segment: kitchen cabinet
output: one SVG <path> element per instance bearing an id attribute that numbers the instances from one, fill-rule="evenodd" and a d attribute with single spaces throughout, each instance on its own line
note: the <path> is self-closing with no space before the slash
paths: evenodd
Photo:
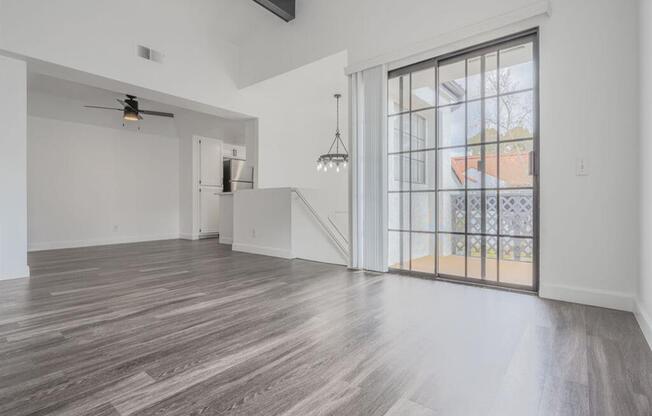
<path id="1" fill-rule="evenodd" d="M 222 153 L 224 159 L 246 160 L 246 147 L 242 146 L 224 143 Z"/>
<path id="2" fill-rule="evenodd" d="M 220 230 L 220 208 L 221 188 L 200 187 L 199 191 L 200 195 L 200 234 L 205 235 L 205 234 L 218 233 Z"/>

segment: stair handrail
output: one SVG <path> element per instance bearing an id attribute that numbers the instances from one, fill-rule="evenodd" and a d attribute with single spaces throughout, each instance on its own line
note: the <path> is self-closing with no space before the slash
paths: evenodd
<path id="1" fill-rule="evenodd" d="M 308 209 L 313 216 L 327 233 L 331 239 L 336 245 L 340 252 L 344 257 L 348 259 L 349 255 L 349 250 L 341 243 L 337 237 L 315 209 L 307 200 L 303 194 L 299 189 L 292 188 L 292 190 L 299 198 Z"/>

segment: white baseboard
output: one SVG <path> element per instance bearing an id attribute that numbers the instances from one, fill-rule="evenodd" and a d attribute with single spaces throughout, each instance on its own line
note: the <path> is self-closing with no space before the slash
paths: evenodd
<path id="1" fill-rule="evenodd" d="M 198 238 L 201 239 L 211 238 L 215 238 L 219 236 L 219 232 L 215 232 L 213 233 L 202 233 L 198 235 Z"/>
<path id="2" fill-rule="evenodd" d="M 186 233 L 180 233 L 179 236 L 180 239 L 191 240 L 197 240 L 199 239 L 199 235 L 198 234 Z"/>
<path id="3" fill-rule="evenodd" d="M 648 344 L 652 348 L 652 320 L 650 316 L 646 310 L 645 305 L 637 299 L 635 302 L 635 307 L 634 314 Z"/>
<path id="4" fill-rule="evenodd" d="M 270 256 L 283 258 L 290 259 L 294 258 L 290 249 L 278 249 L 280 248 L 262 246 L 246 244 L 238 243 L 234 243 L 232 247 L 233 251 L 237 251 Z"/>
<path id="5" fill-rule="evenodd" d="M 231 237 L 220 236 L 219 241 L 220 244 L 226 244 L 228 245 L 233 244 L 233 238 Z"/>
<path id="6" fill-rule="evenodd" d="M 9 273 L 1 274 L 0 276 L 0 280 L 7 280 L 18 279 L 29 278 L 30 276 L 30 270 L 29 266 L 25 266 L 24 270 Z"/>
<path id="7" fill-rule="evenodd" d="M 539 291 L 539 296 L 543 298 L 558 300 L 606 308 L 632 312 L 634 311 L 634 296 L 630 294 L 619 292 L 603 291 L 578 287 L 559 285 L 542 284 Z"/>
<path id="8" fill-rule="evenodd" d="M 57 249 L 74 248 L 127 243 L 154 241 L 173 239 L 178 239 L 180 234 L 165 234 L 142 236 L 124 236 L 109 238 L 105 238 L 85 240 L 77 240 L 61 241 L 34 243 L 30 243 L 28 250 L 30 252 Z"/>

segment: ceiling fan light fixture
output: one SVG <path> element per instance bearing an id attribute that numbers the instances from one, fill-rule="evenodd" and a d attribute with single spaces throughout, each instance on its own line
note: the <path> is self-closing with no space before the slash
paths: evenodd
<path id="1" fill-rule="evenodd" d="M 126 121 L 139 121 L 138 114 L 132 110 L 128 108 L 125 108 L 123 115 L 123 119 Z"/>

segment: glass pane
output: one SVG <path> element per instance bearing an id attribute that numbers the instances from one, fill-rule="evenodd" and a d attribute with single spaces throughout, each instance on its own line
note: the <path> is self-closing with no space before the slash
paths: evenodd
<path id="1" fill-rule="evenodd" d="M 465 195 L 465 191 L 443 191 L 439 193 L 438 204 L 439 210 L 438 208 L 439 231 L 450 232 L 465 232 L 466 210 Z"/>
<path id="2" fill-rule="evenodd" d="M 497 95 L 499 81 L 497 75 L 497 52 L 492 52 L 485 55 L 485 96 L 488 97 Z"/>
<path id="3" fill-rule="evenodd" d="M 468 189 L 488 188 L 494 188 L 498 187 L 498 183 L 497 178 L 498 174 L 497 169 L 497 144 L 485 145 L 469 146 L 468 149 L 465 175 Z"/>
<path id="4" fill-rule="evenodd" d="M 464 235 L 443 234 L 438 234 L 438 273 L 444 275 L 464 277 L 465 275 L 465 239 Z"/>
<path id="5" fill-rule="evenodd" d="M 409 193 L 388 193 L 388 225 L 390 229 L 399 230 L 409 230 L 409 218 L 410 206 Z"/>
<path id="6" fill-rule="evenodd" d="M 474 234 L 497 234 L 497 191 L 483 191 L 468 191 L 467 198 L 468 198 L 467 209 L 468 213 L 467 220 L 467 232 Z M 484 203 L 484 212 L 483 210 Z"/>
<path id="7" fill-rule="evenodd" d="M 500 198 L 500 234 L 515 236 L 533 236 L 533 223 L 534 225 L 533 212 L 534 202 L 532 190 L 507 190 L 501 191 Z"/>
<path id="8" fill-rule="evenodd" d="M 410 162 L 409 154 L 388 155 L 388 190 L 391 191 L 410 190 L 409 184 Z"/>
<path id="9" fill-rule="evenodd" d="M 498 99 L 496 98 L 490 98 L 485 100 L 484 107 L 485 105 L 485 142 L 494 142 L 498 140 L 498 113 L 497 115 Z"/>
<path id="10" fill-rule="evenodd" d="M 434 274 L 435 270 L 435 259 L 434 255 L 435 251 L 435 234 L 413 233 L 411 234 L 412 244 L 411 248 L 412 252 L 411 261 L 411 267 L 412 271 Z"/>
<path id="11" fill-rule="evenodd" d="M 500 90 L 501 94 L 508 92 L 533 88 L 533 77 L 534 73 L 533 66 L 533 43 L 528 43 L 504 49 L 500 51 Z"/>
<path id="12" fill-rule="evenodd" d="M 484 133 L 484 142 L 493 142 L 497 141 L 497 98 L 491 98 L 481 101 L 477 101 L 469 102 L 467 106 L 467 125 L 468 144 L 478 144 L 483 142 L 482 132 L 482 107 L 484 106 L 485 117 L 484 124 L 485 128 Z"/>
<path id="13" fill-rule="evenodd" d="M 438 165 L 438 173 L 439 189 L 460 189 L 465 187 L 465 176 L 464 174 L 465 170 L 466 150 L 463 146 L 462 148 L 456 148 L 439 150 Z"/>
<path id="14" fill-rule="evenodd" d="M 412 73 L 412 111 L 428 107 L 435 107 L 435 68 L 433 67 L 428 69 Z"/>
<path id="15" fill-rule="evenodd" d="M 438 110 L 439 118 L 439 147 L 461 146 L 465 145 L 466 128 L 465 123 L 465 104 L 460 104 L 441 108 Z"/>
<path id="16" fill-rule="evenodd" d="M 533 138 L 534 125 L 533 122 L 533 92 L 529 92 L 505 95 L 499 97 L 500 115 L 500 140 L 511 140 L 529 138 Z"/>
<path id="17" fill-rule="evenodd" d="M 439 92 L 439 106 L 443 105 L 465 101 L 465 71 L 465 60 L 459 61 L 439 66 L 439 84 L 438 88 Z"/>
<path id="18" fill-rule="evenodd" d="M 398 269 L 409 270 L 409 232 L 403 232 L 389 231 L 388 240 L 388 267 L 394 269 Z"/>
<path id="19" fill-rule="evenodd" d="M 481 63 L 481 57 L 476 57 L 468 60 L 468 65 L 467 69 L 468 73 L 467 84 L 467 88 L 468 100 L 472 100 L 480 98 L 482 93 Z"/>
<path id="20" fill-rule="evenodd" d="M 502 143 L 500 146 L 499 171 L 500 183 L 500 187 L 504 188 L 519 187 L 529 187 L 533 186 L 533 177 L 530 173 L 530 154 L 533 149 L 533 142 L 529 140 L 520 142 Z"/>
<path id="21" fill-rule="evenodd" d="M 410 153 L 412 170 L 412 191 L 427 190 L 434 190 L 435 188 L 436 173 L 435 164 L 435 158 L 436 152 L 434 150 L 430 151 L 414 152 Z"/>
<path id="22" fill-rule="evenodd" d="M 410 110 L 409 109 L 409 98 L 410 84 L 409 75 L 404 75 L 389 79 L 388 84 L 388 114 L 393 114 Z"/>
<path id="23" fill-rule="evenodd" d="M 412 196 L 412 203 L 411 207 L 412 213 L 412 231 L 418 231 L 435 232 L 435 192 L 416 192 L 411 194 Z"/>
<path id="24" fill-rule="evenodd" d="M 412 113 L 412 128 L 411 132 L 412 142 L 412 150 L 419 150 L 435 148 L 436 133 L 435 128 L 435 110 L 433 109 Z"/>
<path id="25" fill-rule="evenodd" d="M 409 115 L 407 114 L 391 116 L 388 119 L 388 152 L 393 153 L 403 151 L 409 151 L 410 142 L 409 139 L 410 129 L 409 122 Z"/>
<path id="26" fill-rule="evenodd" d="M 497 268 L 497 237 L 485 237 L 473 235 L 469 235 L 467 239 L 468 243 L 467 251 L 468 255 L 467 260 L 467 277 L 472 278 L 496 282 L 498 273 Z"/>
<path id="27" fill-rule="evenodd" d="M 525 286 L 529 287 L 533 287 L 533 255 L 534 249 L 533 244 L 533 240 L 529 238 L 515 238 L 508 237 L 504 238 L 500 238 L 500 255 L 499 274 L 500 282 Z"/>

